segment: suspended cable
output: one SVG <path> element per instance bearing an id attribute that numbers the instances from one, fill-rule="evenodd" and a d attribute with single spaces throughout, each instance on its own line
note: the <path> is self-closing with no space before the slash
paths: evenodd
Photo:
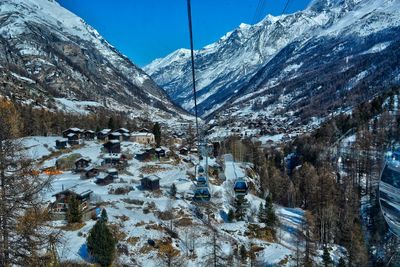
<path id="1" fill-rule="evenodd" d="M 283 10 L 281 14 L 282 15 L 286 12 L 290 2 L 290 0 L 287 0 Z"/>
<path id="2" fill-rule="evenodd" d="M 200 142 L 199 129 L 198 118 L 197 99 L 196 84 L 195 73 L 194 52 L 193 37 L 192 22 L 191 5 L 191 1 L 187 0 L 188 19 L 189 25 L 190 42 L 191 56 L 192 80 L 193 90 L 194 100 L 195 110 L 196 130 L 198 144 Z"/>
<path id="3" fill-rule="evenodd" d="M 255 13 L 253 17 L 252 24 L 254 24 L 258 22 L 258 19 L 261 7 L 263 4 L 264 0 L 259 0 L 258 3 Z"/>

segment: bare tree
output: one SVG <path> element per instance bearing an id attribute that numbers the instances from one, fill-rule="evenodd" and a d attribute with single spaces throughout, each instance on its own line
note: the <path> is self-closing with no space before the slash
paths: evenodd
<path id="1" fill-rule="evenodd" d="M 0 205 L 0 266 L 13 266 L 11 265 L 34 266 L 44 255 L 40 253 L 47 247 L 49 239 L 52 235 L 47 235 L 44 228 L 46 213 L 42 208 L 42 202 L 39 194 L 50 185 L 50 177 L 45 178 L 38 175 L 37 171 L 35 171 L 33 161 L 25 156 L 22 145 L 16 139 L 21 126 L 17 111 L 12 103 L 4 99 L 0 99 Z"/>

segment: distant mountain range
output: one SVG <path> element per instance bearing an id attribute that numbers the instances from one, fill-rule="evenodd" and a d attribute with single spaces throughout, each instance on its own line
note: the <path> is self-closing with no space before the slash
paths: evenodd
<path id="1" fill-rule="evenodd" d="M 135 65 L 112 46 L 94 29 L 77 16 L 66 10 L 53 0 L 1 0 L 0 5 L 0 78 L 0 94 L 5 95 L 23 103 L 29 103 L 53 109 L 65 109 L 69 112 L 73 112 L 68 103 L 78 104 L 83 101 L 83 105 L 96 107 L 101 106 L 109 109 L 130 112 L 135 115 L 147 114 L 151 117 L 179 118 L 188 116 L 185 111 L 171 103 L 170 99 L 164 91 L 143 71 Z"/>
<path id="2" fill-rule="evenodd" d="M 197 79 L 199 111 L 202 116 L 210 118 L 221 113 L 246 116 L 246 114 L 261 114 L 267 117 L 283 117 L 303 123 L 313 118 L 322 117 L 331 112 L 350 108 L 355 104 L 367 99 L 392 85 L 400 84 L 400 0 L 314 0 L 306 10 L 292 14 L 275 17 L 269 16 L 255 25 L 243 24 L 233 31 L 228 33 L 218 41 L 195 52 L 195 59 Z M 190 65 L 190 54 L 188 50 L 180 49 L 165 57 L 155 60 L 143 69 L 170 95 L 173 100 L 187 110 L 192 111 L 194 106 L 191 86 Z"/>

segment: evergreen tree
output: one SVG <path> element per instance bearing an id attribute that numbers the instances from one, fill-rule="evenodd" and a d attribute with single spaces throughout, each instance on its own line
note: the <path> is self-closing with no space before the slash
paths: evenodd
<path id="1" fill-rule="evenodd" d="M 91 255 L 96 263 L 103 267 L 110 266 L 113 261 L 115 256 L 116 244 L 117 243 L 107 225 L 103 220 L 99 220 L 90 231 L 87 240 L 87 244 L 88 250 Z"/>
<path id="2" fill-rule="evenodd" d="M 262 202 L 261 202 L 259 206 L 258 217 L 259 222 L 262 223 L 266 223 L 267 219 L 266 209 L 265 208 Z"/>
<path id="3" fill-rule="evenodd" d="M 323 253 L 322 258 L 324 267 L 327 267 L 332 266 L 333 263 L 327 246 L 324 246 L 323 251 Z"/>
<path id="4" fill-rule="evenodd" d="M 248 203 L 247 199 L 243 196 L 237 196 L 235 199 L 234 203 L 235 211 L 235 218 L 239 221 L 244 220 L 246 214 L 246 210 L 248 205 Z"/>
<path id="5" fill-rule="evenodd" d="M 342 256 L 339 260 L 338 267 L 346 267 L 346 263 L 343 257 Z"/>
<path id="6" fill-rule="evenodd" d="M 112 117 L 110 117 L 108 123 L 108 128 L 112 130 L 115 130 L 116 127 L 114 118 Z"/>
<path id="7" fill-rule="evenodd" d="M 173 199 L 174 198 L 176 197 L 177 189 L 175 184 L 173 183 L 171 186 L 170 191 L 170 195 Z"/>
<path id="8" fill-rule="evenodd" d="M 106 211 L 107 210 L 103 208 L 101 214 L 100 220 L 104 221 L 102 222 L 107 222 L 108 220 L 108 216 Z"/>
<path id="9" fill-rule="evenodd" d="M 235 215 L 234 211 L 231 209 L 229 209 L 227 217 L 228 222 L 231 222 L 229 223 L 233 222 Z"/>
<path id="10" fill-rule="evenodd" d="M 240 250 L 240 256 L 242 264 L 245 264 L 247 260 L 247 251 L 244 245 L 241 245 Z"/>
<path id="11" fill-rule="evenodd" d="M 265 209 L 266 211 L 266 223 L 269 227 L 274 228 L 278 223 L 278 219 L 275 213 L 275 210 L 273 205 L 271 193 L 270 195 L 269 193 L 266 199 Z"/>
<path id="12" fill-rule="evenodd" d="M 161 144 L 161 128 L 158 122 L 156 122 L 153 127 L 153 132 L 155 139 L 155 141 L 158 148 Z"/>
<path id="13" fill-rule="evenodd" d="M 71 196 L 68 201 L 67 219 L 68 223 L 78 223 L 82 222 L 82 213 L 79 201 L 75 195 L 71 195 Z"/>

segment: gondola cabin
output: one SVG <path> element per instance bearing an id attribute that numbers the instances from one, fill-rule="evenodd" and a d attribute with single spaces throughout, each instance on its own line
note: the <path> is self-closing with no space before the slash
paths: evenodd
<path id="1" fill-rule="evenodd" d="M 198 187 L 200 188 L 196 188 L 194 192 L 193 200 L 197 202 L 206 202 L 210 201 L 211 197 L 210 191 L 209 191 L 208 187 Z"/>
<path id="2" fill-rule="evenodd" d="M 153 191 L 158 190 L 160 189 L 160 185 L 159 183 L 160 179 L 159 177 L 155 175 L 150 175 L 152 176 L 148 176 L 141 179 L 141 186 L 142 190 L 146 190 Z"/>
<path id="3" fill-rule="evenodd" d="M 199 176 L 196 181 L 197 186 L 205 186 L 207 185 L 207 181 L 205 177 L 203 176 Z"/>
<path id="4" fill-rule="evenodd" d="M 248 185 L 246 181 L 242 178 L 239 178 L 239 179 L 235 181 L 234 187 L 234 191 L 237 197 L 238 196 L 243 196 L 247 194 L 248 190 Z"/>

